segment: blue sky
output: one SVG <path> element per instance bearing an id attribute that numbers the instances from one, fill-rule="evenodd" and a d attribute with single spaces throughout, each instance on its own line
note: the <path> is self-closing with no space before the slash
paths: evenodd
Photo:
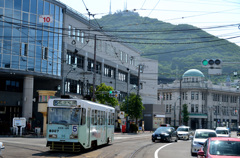
<path id="1" fill-rule="evenodd" d="M 118 11 L 122 11 L 126 8 L 131 11 L 136 10 L 141 16 L 145 17 L 156 18 L 162 21 L 167 22 L 174 24 L 188 24 L 196 26 L 203 29 L 209 33 L 224 39 L 231 38 L 230 41 L 240 45 L 240 37 L 239 38 L 236 36 L 240 36 L 240 30 L 237 24 L 240 24 L 240 1 L 236 0 L 127 0 L 111 0 L 111 9 L 112 13 Z M 91 14 L 95 14 L 95 18 L 100 18 L 105 15 L 109 13 L 110 4 L 110 0 L 58 0 L 81 13 L 87 16 L 86 6 Z"/>

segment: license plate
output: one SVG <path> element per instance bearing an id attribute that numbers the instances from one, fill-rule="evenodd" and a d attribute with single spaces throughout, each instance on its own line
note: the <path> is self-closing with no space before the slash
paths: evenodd
<path id="1" fill-rule="evenodd" d="M 157 137 L 157 139 L 161 139 L 161 137 Z"/>

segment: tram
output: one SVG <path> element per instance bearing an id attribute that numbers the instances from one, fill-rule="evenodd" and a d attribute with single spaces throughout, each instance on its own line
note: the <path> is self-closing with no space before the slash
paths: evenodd
<path id="1" fill-rule="evenodd" d="M 52 151 L 80 152 L 85 149 L 93 148 L 100 145 L 107 144 L 114 141 L 114 119 L 115 109 L 109 106 L 85 100 L 78 99 L 62 98 L 52 98 L 54 99 L 49 99 L 48 106 L 47 132 L 47 147 L 50 147 L 51 152 Z"/>

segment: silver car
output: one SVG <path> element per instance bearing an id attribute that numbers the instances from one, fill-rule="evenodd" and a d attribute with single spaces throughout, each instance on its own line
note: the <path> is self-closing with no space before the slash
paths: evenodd
<path id="1" fill-rule="evenodd" d="M 4 149 L 5 148 L 2 142 L 0 142 L 0 158 L 2 154 L 2 152 Z"/>
<path id="2" fill-rule="evenodd" d="M 177 133 L 178 139 L 180 139 L 189 140 L 190 134 L 190 127 L 188 126 L 179 126 L 177 129 Z"/>
<path id="3" fill-rule="evenodd" d="M 193 156 L 194 154 L 198 154 L 197 153 L 203 145 L 207 139 L 207 138 L 212 137 L 217 137 L 217 135 L 215 131 L 214 130 L 206 129 L 197 129 L 194 134 L 193 139 L 192 137 L 191 148 L 191 155 Z"/>

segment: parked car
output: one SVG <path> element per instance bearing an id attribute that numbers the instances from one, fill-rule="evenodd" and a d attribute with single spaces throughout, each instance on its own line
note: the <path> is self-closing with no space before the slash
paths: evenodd
<path id="1" fill-rule="evenodd" d="M 197 129 L 194 134 L 193 139 L 192 137 L 191 148 L 191 154 L 192 156 L 198 152 L 207 139 L 207 138 L 212 137 L 217 137 L 217 135 L 215 131 L 214 130 L 206 129 Z"/>
<path id="2" fill-rule="evenodd" d="M 0 158 L 2 154 L 2 152 L 5 148 L 2 142 L 0 142 Z"/>
<path id="3" fill-rule="evenodd" d="M 170 127 L 170 124 L 160 124 L 160 127 Z"/>
<path id="4" fill-rule="evenodd" d="M 177 129 L 177 133 L 178 139 L 180 139 L 189 140 L 190 136 L 190 127 L 188 126 L 179 126 Z"/>
<path id="5" fill-rule="evenodd" d="M 228 129 L 225 127 L 217 127 L 215 131 L 216 131 L 218 137 L 231 137 L 231 136 Z"/>
<path id="6" fill-rule="evenodd" d="M 155 142 L 157 140 L 162 141 L 166 141 L 171 142 L 173 141 L 177 142 L 178 140 L 177 134 L 175 128 L 171 127 L 159 127 L 159 129 L 158 127 L 152 135 L 152 142 Z"/>
<path id="7" fill-rule="evenodd" d="M 240 127 L 237 131 L 237 136 L 240 136 Z"/>
<path id="8" fill-rule="evenodd" d="M 208 138 L 204 145 L 203 146 L 198 152 L 198 154 L 197 152 L 198 158 L 218 158 L 220 157 L 229 158 L 227 157 L 232 158 L 239 157 L 240 155 L 240 139 L 236 138 L 217 137 L 216 137 L 214 138 Z"/>

